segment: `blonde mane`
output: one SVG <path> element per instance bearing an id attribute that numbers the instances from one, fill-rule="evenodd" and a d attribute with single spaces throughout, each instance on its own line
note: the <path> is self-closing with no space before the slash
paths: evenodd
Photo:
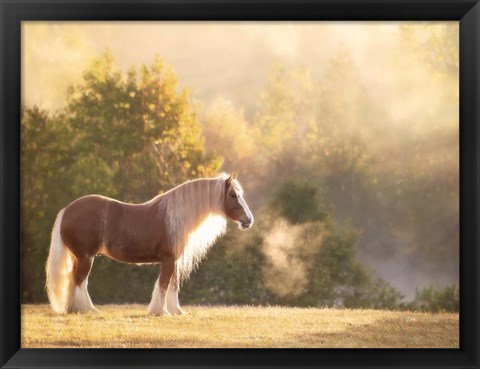
<path id="1" fill-rule="evenodd" d="M 180 281 L 186 280 L 192 271 L 194 271 L 208 250 L 219 236 L 223 235 L 226 230 L 226 221 L 224 213 L 225 182 L 229 175 L 223 174 L 215 178 L 199 179 L 188 181 L 161 195 L 160 209 L 166 216 L 167 231 L 170 238 L 170 245 L 173 249 L 177 262 L 177 271 Z"/>

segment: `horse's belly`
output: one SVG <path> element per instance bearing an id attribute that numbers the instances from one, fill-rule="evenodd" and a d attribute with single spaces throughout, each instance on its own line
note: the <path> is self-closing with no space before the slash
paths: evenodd
<path id="1" fill-rule="evenodd" d="M 154 263 L 162 261 L 163 257 L 163 243 L 161 237 L 147 225 L 138 223 L 131 220 L 127 223 L 120 221 L 117 223 L 111 223 L 108 231 L 105 237 L 105 243 L 104 248 L 107 256 L 119 261 L 129 263 Z"/>
<path id="2" fill-rule="evenodd" d="M 124 242 L 120 243 L 110 243 L 107 245 L 102 245 L 98 253 L 98 254 L 107 256 L 111 258 L 120 262 L 129 263 L 157 263 L 162 261 L 162 257 L 151 247 L 146 247 L 140 243 L 136 243 L 126 244 Z"/>

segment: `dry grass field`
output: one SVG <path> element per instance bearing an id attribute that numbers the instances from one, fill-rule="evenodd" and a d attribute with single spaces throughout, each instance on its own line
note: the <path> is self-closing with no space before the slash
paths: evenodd
<path id="1" fill-rule="evenodd" d="M 96 347 L 113 348 L 250 348 L 404 348 L 459 348 L 459 325 L 458 314 L 446 313 L 435 314 L 431 313 L 362 310 L 241 306 L 237 307 L 220 307 L 186 306 L 187 315 L 179 316 L 148 316 L 144 305 L 108 305 L 98 306 L 102 313 L 59 315 L 53 313 L 48 305 L 23 305 L 22 310 L 22 347 L 27 348 L 63 347 L 78 348 Z"/>

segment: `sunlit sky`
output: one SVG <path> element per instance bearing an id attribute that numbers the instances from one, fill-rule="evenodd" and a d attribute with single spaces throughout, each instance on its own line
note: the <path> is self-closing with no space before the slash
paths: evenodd
<path id="1" fill-rule="evenodd" d="M 269 68 L 275 62 L 309 67 L 315 75 L 321 75 L 326 61 L 341 50 L 347 50 L 360 67 L 364 78 L 372 84 L 373 89 L 389 82 L 389 71 L 381 56 L 394 51 L 399 22 L 203 22 L 199 23 L 181 22 L 24 22 L 22 26 L 23 68 L 23 103 L 29 106 L 34 104 L 47 109 L 61 109 L 67 87 L 81 80 L 82 74 L 93 58 L 98 57 L 108 48 L 113 54 L 117 63 L 126 70 L 130 66 L 149 65 L 157 53 L 175 70 L 181 85 L 189 87 L 195 97 L 202 98 L 222 95 L 233 100 L 237 105 L 248 104 L 263 86 Z M 432 27 L 439 27 L 442 23 L 430 23 Z"/>

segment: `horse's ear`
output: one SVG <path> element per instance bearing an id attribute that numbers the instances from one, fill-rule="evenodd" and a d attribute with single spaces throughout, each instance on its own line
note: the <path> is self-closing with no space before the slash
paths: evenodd
<path id="1" fill-rule="evenodd" d="M 233 181 L 232 180 L 236 179 L 237 175 L 237 173 L 236 172 L 232 172 L 228 178 L 226 182 L 228 184 L 229 184 Z"/>

